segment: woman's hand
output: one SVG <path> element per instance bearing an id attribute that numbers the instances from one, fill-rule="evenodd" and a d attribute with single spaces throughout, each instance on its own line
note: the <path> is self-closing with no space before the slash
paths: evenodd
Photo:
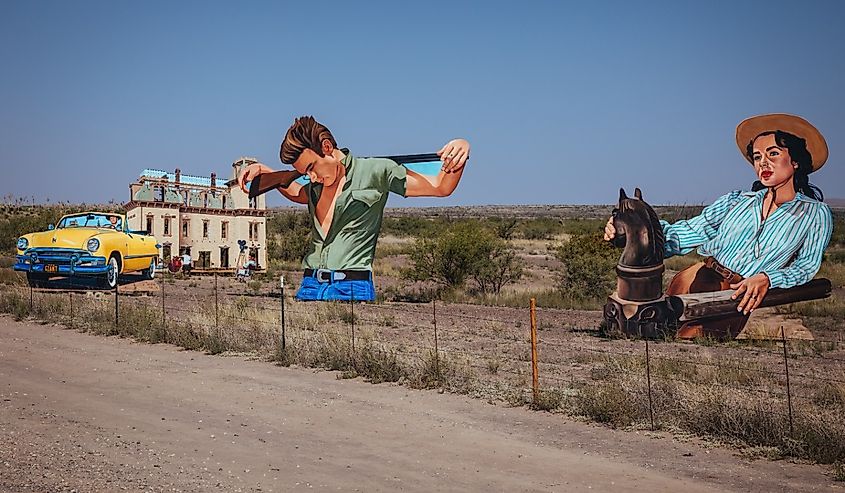
<path id="1" fill-rule="evenodd" d="M 604 233 L 604 240 L 609 241 L 613 240 L 616 234 L 616 230 L 613 224 L 613 217 L 611 216 L 605 226 Z"/>
<path id="2" fill-rule="evenodd" d="M 242 170 L 238 177 L 238 183 L 244 194 L 249 192 L 246 186 L 246 184 L 252 181 L 256 177 L 262 174 L 274 172 L 273 170 L 267 166 L 261 163 L 253 163 Z"/>
<path id="3" fill-rule="evenodd" d="M 463 168 L 469 158 L 470 146 L 469 142 L 464 139 L 454 139 L 442 147 L 437 153 L 440 157 L 442 162 L 442 171 L 449 173 L 455 172 Z"/>
<path id="4" fill-rule="evenodd" d="M 768 290 L 771 282 L 765 273 L 759 273 L 737 283 L 730 285 L 730 289 L 737 289 L 730 299 L 737 299 L 741 296 L 742 298 L 736 310 L 747 315 L 760 305 Z"/>

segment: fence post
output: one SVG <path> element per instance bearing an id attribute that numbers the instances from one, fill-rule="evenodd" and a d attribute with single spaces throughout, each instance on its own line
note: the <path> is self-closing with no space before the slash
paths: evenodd
<path id="1" fill-rule="evenodd" d="M 285 309 L 285 290 L 284 275 L 280 276 L 281 300 L 280 304 L 281 338 L 281 348 L 284 352 L 286 348 Z"/>
<path id="2" fill-rule="evenodd" d="M 30 298 L 30 307 L 29 305 L 30 310 L 30 314 L 32 313 L 33 309 L 33 287 L 31 283 L 29 284 Z"/>
<path id="3" fill-rule="evenodd" d="M 114 303 L 115 312 L 114 319 L 114 323 L 115 331 L 117 334 L 119 327 L 119 304 L 118 300 L 119 296 L 118 289 L 119 284 L 116 283 L 114 290 L 114 296 L 115 294 Z"/>
<path id="4" fill-rule="evenodd" d="M 73 313 L 73 293 L 74 292 L 70 291 L 68 292 L 69 296 L 70 318 L 69 324 L 70 328 L 74 328 Z M 71 288 L 72 290 L 72 285 Z"/>
<path id="5" fill-rule="evenodd" d="M 781 326 L 781 334 L 782 338 L 785 372 L 787 392 L 788 411 L 790 431 L 790 434 L 793 435 L 793 410 L 791 398 L 791 391 L 788 364 L 787 342 L 785 335 L 784 326 Z"/>
<path id="6" fill-rule="evenodd" d="M 161 278 L 161 332 L 163 338 L 166 329 L 165 308 L 165 279 L 167 273 L 163 272 Z"/>
<path id="7" fill-rule="evenodd" d="M 531 297 L 530 301 L 531 343 L 532 380 L 533 400 L 535 405 L 539 403 L 539 374 L 537 352 L 537 337 L 536 314 L 536 299 Z"/>
<path id="8" fill-rule="evenodd" d="M 651 431 L 655 430 L 654 422 L 653 409 L 652 388 L 651 384 L 650 371 L 650 360 L 649 343 L 649 339 L 645 337 L 646 362 L 647 384 L 649 411 L 650 421 L 651 427 Z"/>
<path id="9" fill-rule="evenodd" d="M 351 324 L 351 346 L 353 361 L 355 356 L 355 327 L 354 304 L 354 287 L 351 287 L 350 292 Z"/>
<path id="10" fill-rule="evenodd" d="M 439 350 L 437 330 L 436 307 L 436 298 L 433 298 L 432 301 L 433 318 L 434 336 L 434 342 L 435 354 L 434 352 L 435 360 L 435 372 L 439 379 L 440 375 L 439 360 Z"/>
<path id="11" fill-rule="evenodd" d="M 215 270 L 214 275 L 214 288 L 215 310 L 215 327 L 219 329 L 219 315 L 218 292 L 218 282 L 217 273 Z"/>

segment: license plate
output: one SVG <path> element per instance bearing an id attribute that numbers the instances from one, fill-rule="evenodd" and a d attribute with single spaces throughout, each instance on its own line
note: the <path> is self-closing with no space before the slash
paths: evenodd
<path id="1" fill-rule="evenodd" d="M 45 264 L 44 271 L 47 272 L 51 272 L 53 273 L 58 271 L 57 266 L 58 265 L 52 264 L 47 264 L 46 266 Z"/>

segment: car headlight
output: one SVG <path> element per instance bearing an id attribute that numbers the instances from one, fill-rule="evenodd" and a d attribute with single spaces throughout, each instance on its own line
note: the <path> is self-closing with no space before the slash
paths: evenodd
<path id="1" fill-rule="evenodd" d="M 28 240 L 22 237 L 17 240 L 17 249 L 21 250 L 25 250 L 28 246 Z"/>
<path id="2" fill-rule="evenodd" d="M 95 238 L 92 238 L 88 240 L 86 247 L 89 252 L 93 253 L 99 249 L 100 245 L 100 244 L 99 240 Z"/>

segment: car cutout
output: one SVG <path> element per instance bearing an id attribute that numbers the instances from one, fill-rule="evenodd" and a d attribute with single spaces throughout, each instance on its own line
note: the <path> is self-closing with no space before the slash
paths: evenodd
<path id="1" fill-rule="evenodd" d="M 39 232 L 23 235 L 18 239 L 15 270 L 26 272 L 29 285 L 38 287 L 48 284 L 53 275 L 71 278 L 96 278 L 103 287 L 116 288 L 119 274 L 139 272 L 148 280 L 154 277 L 159 254 L 156 239 L 145 232 L 128 230 L 125 214 L 98 212 L 85 212 L 63 216 L 55 227 Z"/>

